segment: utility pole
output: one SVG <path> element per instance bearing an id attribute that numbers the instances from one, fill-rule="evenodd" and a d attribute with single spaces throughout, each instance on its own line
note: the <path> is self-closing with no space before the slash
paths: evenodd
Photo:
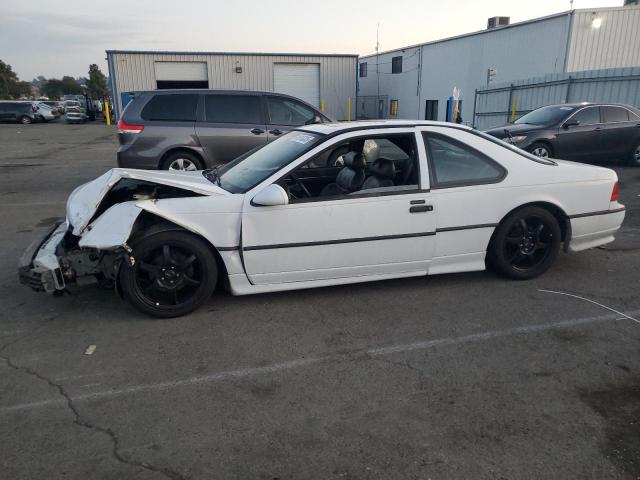
<path id="1" fill-rule="evenodd" d="M 376 62 L 377 84 L 377 92 L 376 101 L 377 117 L 380 119 L 382 116 L 382 112 L 380 106 L 380 82 L 379 63 L 380 65 L 379 58 L 379 27 L 380 23 L 378 22 L 377 26 L 376 37 Z"/>

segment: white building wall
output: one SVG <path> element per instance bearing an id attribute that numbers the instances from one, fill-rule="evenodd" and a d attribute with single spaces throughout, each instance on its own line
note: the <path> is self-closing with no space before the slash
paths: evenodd
<path id="1" fill-rule="evenodd" d="M 291 55 L 257 54 L 193 53 L 107 51 L 110 71 L 110 76 L 115 87 L 114 97 L 117 113 L 122 109 L 121 94 L 125 92 L 156 89 L 156 82 L 154 65 L 155 61 L 172 61 L 207 62 L 209 89 L 233 89 L 272 91 L 274 78 L 273 69 L 274 63 L 315 63 L 320 65 L 320 94 L 325 106 L 325 113 L 334 119 L 343 120 L 348 118 L 348 102 L 351 97 L 353 119 L 355 112 L 357 55 Z M 242 66 L 242 73 L 235 73 L 235 65 Z"/>
<path id="2" fill-rule="evenodd" d="M 640 66 L 640 6 L 628 6 L 623 8 L 608 8 L 576 11 L 573 21 L 566 72 L 601 69 Z M 593 28 L 592 23 L 593 18 L 598 18 L 601 22 L 600 28 Z"/>
<path id="3" fill-rule="evenodd" d="M 563 72 L 570 20 L 570 14 L 562 14 L 491 30 L 484 31 L 384 53 L 379 56 L 380 70 L 380 94 L 392 99 L 397 97 L 399 101 L 399 114 L 397 118 L 424 119 L 425 111 L 425 100 L 439 100 L 438 120 L 446 120 L 446 103 L 455 86 L 461 89 L 463 102 L 462 115 L 464 123 L 472 121 L 475 89 L 486 86 L 487 69 L 494 68 L 498 71 L 493 82 L 501 82 L 549 73 Z M 359 78 L 359 96 L 377 95 L 377 78 L 375 71 L 376 55 L 359 58 L 359 63 L 365 62 L 369 64 L 367 78 Z M 390 75 L 392 57 L 401 54 L 408 59 L 402 74 Z"/>

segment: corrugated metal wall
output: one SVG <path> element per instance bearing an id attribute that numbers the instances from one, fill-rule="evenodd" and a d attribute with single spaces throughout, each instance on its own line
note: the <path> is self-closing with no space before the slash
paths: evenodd
<path id="1" fill-rule="evenodd" d="M 574 15 L 566 71 L 569 72 L 610 68 L 622 68 L 632 66 L 640 66 L 640 6 L 628 6 L 623 8 L 584 10 L 576 11 Z M 594 28 L 591 21 L 597 17 L 601 22 L 600 28 Z"/>
<path id="2" fill-rule="evenodd" d="M 320 92 L 325 104 L 325 112 L 331 117 L 338 120 L 346 120 L 348 115 L 348 98 L 351 97 L 353 118 L 355 111 L 357 56 L 275 55 L 247 54 L 196 54 L 141 52 L 140 53 L 107 51 L 110 73 L 114 79 L 116 110 L 121 111 L 121 93 L 131 91 L 156 89 L 154 61 L 174 61 L 207 62 L 208 70 L 209 88 L 220 89 L 237 89 L 273 91 L 273 63 L 316 63 L 320 65 Z M 242 67 L 242 73 L 236 73 L 234 68 L 238 65 Z"/>
<path id="3" fill-rule="evenodd" d="M 532 110 L 546 105 L 579 102 L 602 102 L 623 103 L 640 107 L 640 67 L 596 70 L 550 75 L 521 80 L 508 84 L 497 85 L 492 88 L 478 91 L 476 97 L 475 127 L 482 130 L 506 123 L 512 120 L 512 108 L 515 104 L 517 118 Z"/>
<path id="4" fill-rule="evenodd" d="M 368 76 L 359 80 L 359 96 L 371 97 L 377 94 L 378 79 L 375 70 L 375 64 L 380 63 L 380 94 L 399 101 L 399 118 L 424 119 L 426 100 L 439 100 L 438 120 L 445 120 L 447 99 L 452 93 L 454 87 L 461 89 L 463 103 L 462 114 L 463 122 L 471 124 L 475 89 L 486 84 L 487 69 L 495 68 L 497 72 L 494 82 L 515 78 L 526 78 L 542 72 L 563 72 L 570 19 L 570 14 L 561 14 L 503 28 L 488 30 L 380 54 L 379 59 L 374 55 L 359 58 L 359 63 L 368 62 Z M 391 57 L 403 55 L 403 74 L 391 74 Z M 360 99 L 357 107 L 363 107 Z"/>

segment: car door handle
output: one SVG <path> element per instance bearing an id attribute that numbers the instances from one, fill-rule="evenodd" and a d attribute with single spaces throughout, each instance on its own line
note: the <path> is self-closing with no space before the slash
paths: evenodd
<path id="1" fill-rule="evenodd" d="M 602 128 L 601 127 L 597 127 L 593 130 L 596 132 L 598 132 L 602 131 Z"/>
<path id="2" fill-rule="evenodd" d="M 275 130 L 270 130 L 269 133 L 277 136 L 282 134 L 283 133 L 282 131 L 278 129 L 273 129 Z"/>
<path id="3" fill-rule="evenodd" d="M 265 133 L 265 131 L 259 128 L 255 128 L 251 130 L 251 134 L 252 133 L 256 135 L 259 135 Z"/>
<path id="4" fill-rule="evenodd" d="M 414 206 L 410 207 L 409 212 L 412 213 L 430 212 L 434 210 L 432 205 L 420 205 L 418 206 Z"/>

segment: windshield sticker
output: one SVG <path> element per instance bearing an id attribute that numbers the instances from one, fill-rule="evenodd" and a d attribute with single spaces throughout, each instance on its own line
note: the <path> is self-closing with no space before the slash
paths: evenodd
<path id="1" fill-rule="evenodd" d="M 308 143 L 314 139 L 315 137 L 311 135 L 303 134 L 298 134 L 289 139 L 291 140 L 290 141 L 299 143 L 304 145 Z"/>
<path id="2" fill-rule="evenodd" d="M 568 111 L 575 109 L 572 107 L 560 107 L 560 110 L 570 110 Z"/>

